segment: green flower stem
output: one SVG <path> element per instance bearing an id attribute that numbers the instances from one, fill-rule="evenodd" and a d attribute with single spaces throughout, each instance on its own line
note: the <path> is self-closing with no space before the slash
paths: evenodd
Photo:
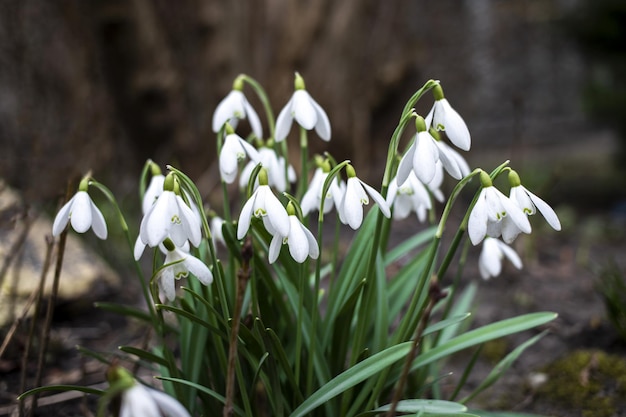
<path id="1" fill-rule="evenodd" d="M 398 124 L 392 135 L 389 146 L 386 165 L 382 183 L 381 194 L 386 198 L 387 189 L 392 178 L 395 174 L 397 161 L 396 157 L 398 150 L 398 142 L 408 122 L 414 116 L 414 106 L 424 94 L 434 87 L 439 84 L 439 82 L 431 79 L 424 84 L 420 89 L 416 91 L 406 103 Z"/>
<path id="2" fill-rule="evenodd" d="M 305 296 L 304 291 L 306 275 L 302 264 L 299 268 L 298 287 L 298 308 L 296 328 L 295 353 L 295 364 L 294 366 L 295 380 L 300 382 L 302 348 L 302 328 L 303 322 L 302 320 L 304 308 L 304 300 Z M 314 338 L 312 334 L 310 338 Z"/>
<path id="3" fill-rule="evenodd" d="M 244 80 L 244 82 L 248 83 L 253 89 L 259 98 L 264 108 L 266 114 L 269 131 L 270 132 L 269 137 L 274 139 L 275 129 L 275 122 L 272 108 L 267 95 L 263 87 L 254 79 L 247 75 L 243 74 L 239 76 Z"/>
<path id="4" fill-rule="evenodd" d="M 131 253 L 134 253 L 134 243 L 131 237 L 127 223 L 121 210 L 112 192 L 104 185 L 92 179 L 89 184 L 100 190 L 111 203 L 115 209 L 123 232 L 124 234 Z M 161 325 L 162 322 L 158 322 L 152 299 L 149 293 L 147 284 L 141 267 L 138 261 L 134 261 L 134 265 L 140 281 L 140 287 L 154 326 L 158 329 Z"/>
<path id="5" fill-rule="evenodd" d="M 308 137 L 307 130 L 300 126 L 299 128 L 300 132 L 300 143 L 301 165 L 301 170 L 297 194 L 296 195 L 300 200 L 306 191 L 308 180 Z M 288 169 L 288 162 L 284 164 Z M 287 176 L 287 184 L 289 184 Z"/>

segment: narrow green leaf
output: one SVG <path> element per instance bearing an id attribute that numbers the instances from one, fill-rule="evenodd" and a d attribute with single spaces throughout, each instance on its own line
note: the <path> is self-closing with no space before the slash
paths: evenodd
<path id="1" fill-rule="evenodd" d="M 437 227 L 432 226 L 416 234 L 410 238 L 402 242 L 391 250 L 386 253 L 384 258 L 385 266 L 388 266 L 399 259 L 410 251 L 427 242 L 433 237 Z"/>
<path id="2" fill-rule="evenodd" d="M 358 363 L 337 376 L 321 387 L 302 403 L 291 415 L 291 417 L 299 417 L 307 414 L 324 403 L 393 364 L 405 357 L 411 348 L 412 342 L 407 342 L 393 346 L 374 355 Z"/>
<path id="3" fill-rule="evenodd" d="M 463 413 L 467 411 L 467 407 L 462 404 L 454 402 L 441 400 L 427 399 L 411 399 L 407 400 L 398 401 L 396 412 L 407 413 L 429 413 L 441 415 L 443 414 L 447 415 L 454 414 Z M 388 404 L 378 408 L 375 410 L 358 415 L 363 416 L 378 414 L 390 410 L 391 406 Z"/>
<path id="4" fill-rule="evenodd" d="M 494 368 L 475 390 L 468 396 L 461 400 L 462 403 L 466 403 L 472 399 L 477 395 L 495 383 L 511 366 L 526 349 L 535 343 L 545 335 L 548 331 L 544 331 L 520 345 L 503 358 Z"/>
<path id="5" fill-rule="evenodd" d="M 219 401 L 220 403 L 225 404 L 225 397 L 212 390 L 211 389 L 196 383 L 191 382 L 183 379 L 169 377 L 156 376 L 156 378 L 161 380 L 168 381 L 185 385 L 192 387 L 206 394 Z M 237 415 L 244 416 L 245 412 L 238 406 L 234 404 L 233 410 Z"/>
<path id="6" fill-rule="evenodd" d="M 412 370 L 416 370 L 420 367 L 428 364 L 462 350 L 485 342 L 491 340 L 517 333 L 542 325 L 553 320 L 557 317 L 557 313 L 547 312 L 541 312 L 537 313 L 532 313 L 504 320 L 487 325 L 460 335 L 418 356 L 412 366 Z"/>
<path id="7" fill-rule="evenodd" d="M 451 326 L 463 321 L 472 315 L 470 313 L 465 313 L 465 314 L 454 316 L 450 318 L 441 321 L 427 327 L 422 334 L 424 336 L 433 333 Z"/>
<path id="8" fill-rule="evenodd" d="M 103 395 L 105 391 L 99 389 L 81 386 L 75 385 L 49 385 L 51 386 L 38 387 L 27 391 L 18 396 L 16 400 L 20 401 L 27 397 L 32 395 L 50 391 L 77 391 L 87 393 L 85 394 Z"/>
<path id="9" fill-rule="evenodd" d="M 158 364 L 163 366 L 168 367 L 169 365 L 166 359 L 160 356 L 142 349 L 131 346 L 122 346 L 118 348 L 124 352 L 134 355 L 140 358 L 149 362 Z"/>

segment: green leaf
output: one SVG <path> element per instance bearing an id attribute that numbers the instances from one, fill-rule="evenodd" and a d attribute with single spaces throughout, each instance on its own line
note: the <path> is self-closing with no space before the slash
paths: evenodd
<path id="1" fill-rule="evenodd" d="M 481 392 L 495 383 L 511 366 L 516 359 L 529 347 L 535 343 L 545 335 L 548 331 L 544 331 L 520 345 L 499 362 L 489 374 L 475 390 L 460 402 L 464 403 L 468 402 Z"/>
<path id="2" fill-rule="evenodd" d="M 419 355 L 414 362 L 412 366 L 412 370 L 416 370 L 420 367 L 428 364 L 462 350 L 485 342 L 491 340 L 517 333 L 542 325 L 553 320 L 557 317 L 557 313 L 547 312 L 538 312 L 524 315 L 490 324 L 460 335 L 452 339 L 447 342 Z"/>
<path id="3" fill-rule="evenodd" d="M 454 316 L 436 323 L 425 328 L 421 336 L 425 336 L 443 329 L 456 324 L 466 319 L 471 316 L 471 313 L 465 313 L 465 314 Z"/>
<path id="4" fill-rule="evenodd" d="M 208 395 L 217 400 L 223 404 L 226 402 L 225 397 L 210 389 L 206 387 L 183 379 L 167 377 L 160 376 L 156 376 L 157 379 L 178 383 L 192 387 Z M 233 410 L 237 415 L 244 416 L 245 412 L 241 408 L 236 405 L 233 405 Z"/>
<path id="5" fill-rule="evenodd" d="M 77 391 L 86 393 L 87 394 L 102 395 L 106 392 L 103 390 L 87 387 L 75 385 L 52 385 L 50 386 L 38 387 L 27 391 L 18 396 L 16 400 L 20 401 L 27 397 L 32 395 L 50 391 Z"/>
<path id="6" fill-rule="evenodd" d="M 436 230 L 435 225 L 416 234 L 410 238 L 402 242 L 391 250 L 386 253 L 384 258 L 385 262 L 385 266 L 389 266 L 389 265 L 419 246 L 428 242 L 433 237 Z"/>
<path id="7" fill-rule="evenodd" d="M 167 367 L 169 366 L 168 361 L 164 358 L 160 356 L 142 349 L 131 346 L 122 346 L 118 348 L 124 352 L 134 355 L 140 358 L 149 362 L 158 364 Z"/>
<path id="8" fill-rule="evenodd" d="M 400 413 L 423 413 L 441 415 L 446 415 L 463 413 L 467 411 L 466 406 L 455 402 L 429 399 L 411 399 L 399 401 L 395 410 Z M 378 408 L 375 410 L 359 414 L 358 417 L 365 417 L 383 413 L 389 411 L 392 405 L 388 404 Z"/>
<path id="9" fill-rule="evenodd" d="M 291 417 L 299 417 L 305 415 L 326 402 L 370 377 L 405 357 L 411 348 L 412 342 L 407 342 L 393 346 L 370 357 L 358 363 L 337 376 L 322 386 L 301 404 L 291 415 Z"/>

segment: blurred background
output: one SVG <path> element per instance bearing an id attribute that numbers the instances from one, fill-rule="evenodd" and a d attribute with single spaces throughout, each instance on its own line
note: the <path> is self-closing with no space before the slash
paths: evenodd
<path id="1" fill-rule="evenodd" d="M 268 90 L 275 113 L 279 111 L 293 91 L 293 71 L 302 73 L 309 91 L 329 113 L 334 137 L 328 146 L 312 138 L 314 150 L 328 150 L 339 159 L 351 158 L 360 174 L 377 184 L 383 170 L 383 153 L 405 102 L 428 78 L 442 81 L 447 98 L 466 120 L 473 137 L 473 150 L 467 155 L 470 165 L 490 169 L 504 158 L 511 158 L 517 170 L 535 173 L 555 201 L 578 195 L 579 203 L 608 206 L 624 196 L 621 174 L 607 171 L 620 152 L 619 138 L 626 133 L 624 58 L 626 5 L 620 0 L 403 0 L 393 1 L 361 0 L 173 1 L 164 0 L 25 0 L 0 2 L 0 177 L 21 192 L 29 204 L 57 203 L 69 180 L 93 169 L 94 176 L 120 194 L 135 193 L 139 171 L 146 158 L 183 168 L 207 194 L 218 182 L 211 119 L 213 111 L 240 72 L 254 77 Z M 425 115 L 433 101 L 429 96 L 419 104 L 418 111 Z"/>

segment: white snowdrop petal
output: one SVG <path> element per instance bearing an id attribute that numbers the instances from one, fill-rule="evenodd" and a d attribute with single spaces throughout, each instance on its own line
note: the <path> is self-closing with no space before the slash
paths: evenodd
<path id="1" fill-rule="evenodd" d="M 454 155 L 449 151 L 453 150 L 444 144 L 438 141 L 437 145 L 439 150 L 439 158 L 443 166 L 448 173 L 455 179 L 460 180 L 463 176 L 462 172 Z"/>
<path id="2" fill-rule="evenodd" d="M 466 151 L 470 150 L 471 144 L 471 137 L 468 129 L 464 121 L 457 111 L 452 108 L 446 98 L 440 100 L 442 109 L 443 109 L 445 116 L 444 125 L 446 134 L 452 143 L 459 148 Z"/>
<path id="3" fill-rule="evenodd" d="M 107 227 L 105 220 L 101 212 L 94 203 L 90 200 L 91 215 L 92 221 L 92 228 L 97 237 L 103 240 L 105 240 L 108 234 Z"/>
<path id="4" fill-rule="evenodd" d="M 240 213 L 238 221 L 237 234 L 237 238 L 240 240 L 244 238 L 250 226 L 251 218 L 253 214 L 254 205 L 256 197 L 256 194 L 253 194 L 244 205 Z"/>
<path id="5" fill-rule="evenodd" d="M 317 259 L 319 256 L 319 247 L 317 241 L 312 233 L 305 227 L 303 227 L 303 230 L 305 234 L 308 244 L 308 252 L 309 256 L 313 259 Z"/>
<path id="6" fill-rule="evenodd" d="M 355 230 L 359 228 L 363 219 L 362 195 L 364 192 L 360 183 L 356 177 L 348 179 L 345 193 L 343 199 L 342 208 L 343 206 L 342 214 L 346 223 Z"/>
<path id="7" fill-rule="evenodd" d="M 141 240 L 140 236 L 138 236 L 135 242 L 133 251 L 134 257 L 135 260 L 139 260 L 141 257 L 145 249 L 146 244 Z"/>
<path id="8" fill-rule="evenodd" d="M 163 191 L 163 187 L 165 176 L 163 175 L 154 175 L 151 179 L 148 187 L 144 195 L 142 203 L 142 213 L 145 215 L 156 201 L 158 197 Z"/>
<path id="9" fill-rule="evenodd" d="M 293 120 L 292 109 L 293 95 L 288 102 L 283 108 L 280 113 L 276 121 L 275 132 L 275 138 L 276 142 L 281 142 L 286 138 L 290 131 Z"/>
<path id="10" fill-rule="evenodd" d="M 223 125 L 238 114 L 240 118 L 243 114 L 244 110 L 242 103 L 242 92 L 233 89 L 218 105 L 213 115 L 212 124 L 212 129 L 216 134 L 223 126 Z"/>
<path id="11" fill-rule="evenodd" d="M 507 197 L 500 193 L 501 197 L 500 199 L 503 207 L 506 212 L 507 216 L 509 216 L 519 228 L 523 232 L 528 234 L 532 231 L 530 223 L 528 218 L 520 208 L 516 205 Z"/>
<path id="12" fill-rule="evenodd" d="M 202 284 L 207 285 L 211 284 L 213 280 L 213 276 L 211 271 L 207 265 L 199 259 L 189 254 L 185 254 L 185 259 L 183 263 L 190 273 L 192 273 Z"/>
<path id="13" fill-rule="evenodd" d="M 247 117 L 254 135 L 259 139 L 263 139 L 263 132 L 261 123 L 258 115 L 254 109 L 244 97 L 243 99 L 243 103 Z"/>
<path id="14" fill-rule="evenodd" d="M 167 236 L 172 224 L 172 216 L 176 211 L 175 193 L 171 191 L 164 191 L 153 206 L 149 212 L 144 218 L 146 220 L 145 224 L 142 222 L 143 229 L 145 233 L 145 240 L 142 233 L 142 240 L 150 246 L 155 247 L 164 240 Z"/>
<path id="15" fill-rule="evenodd" d="M 300 223 L 296 216 L 289 216 L 290 230 L 287 243 L 288 243 L 289 251 L 294 260 L 299 263 L 303 263 L 308 256 L 309 250 L 307 237 L 303 229 L 305 228 Z"/>
<path id="16" fill-rule="evenodd" d="M 526 191 L 537 209 L 544 217 L 548 223 L 554 230 L 559 231 L 561 230 L 561 224 L 554 210 L 543 200 L 534 194 L 526 190 Z"/>
<path id="17" fill-rule="evenodd" d="M 309 94 L 306 90 L 296 90 L 293 95 L 293 104 L 292 109 L 293 117 L 297 122 L 301 126 L 306 130 L 310 130 L 314 128 L 317 122 L 317 113 L 315 108 L 312 103 L 312 100 Z"/>
<path id="18" fill-rule="evenodd" d="M 92 203 L 88 194 L 84 191 L 78 191 L 73 199 L 73 203 L 71 207 L 70 216 L 70 222 L 74 230 L 79 233 L 84 233 L 91 227 L 92 221 L 91 205 Z"/>
<path id="19" fill-rule="evenodd" d="M 391 214 L 389 207 L 385 200 L 379 192 L 372 187 L 362 181 L 359 180 L 363 187 L 376 203 L 385 217 L 390 218 Z"/>
<path id="20" fill-rule="evenodd" d="M 272 238 L 270 243 L 268 255 L 268 259 L 270 264 L 274 263 L 277 259 L 280 253 L 283 243 L 283 237 L 278 235 L 279 234 L 274 234 Z"/>
<path id="21" fill-rule="evenodd" d="M 315 109 L 317 116 L 317 122 L 315 126 L 315 130 L 319 137 L 325 141 L 329 141 L 331 137 L 331 128 L 329 119 L 326 113 L 320 105 L 310 96 L 311 103 Z"/>
<path id="22" fill-rule="evenodd" d="M 52 233 L 54 237 L 59 236 L 64 229 L 65 229 L 70 218 L 70 214 L 74 198 L 73 196 L 68 202 L 64 204 L 57 214 L 54 220 L 52 229 Z"/>
<path id="23" fill-rule="evenodd" d="M 502 242 L 498 241 L 499 248 L 502 252 L 502 253 L 517 269 L 521 269 L 523 265 L 522 266 L 522 261 L 518 254 L 512 248 Z"/>
<path id="24" fill-rule="evenodd" d="M 467 227 L 468 234 L 473 245 L 475 246 L 482 241 L 486 234 L 487 224 L 487 205 L 485 197 L 485 188 L 483 188 L 480 193 L 478 198 L 470 214 L 468 221 L 468 229 Z"/>
<path id="25" fill-rule="evenodd" d="M 413 170 L 418 178 L 423 182 L 427 183 L 431 181 L 435 174 L 435 163 L 440 157 L 439 152 L 430 136 L 427 132 L 419 132 L 416 138 L 416 147 L 413 160 Z"/>
<path id="26" fill-rule="evenodd" d="M 175 282 L 175 277 L 174 270 L 173 266 L 168 266 L 163 269 L 160 276 L 159 285 L 161 290 L 169 301 L 173 301 L 176 297 Z"/>
<path id="27" fill-rule="evenodd" d="M 268 192 L 265 204 L 268 219 L 278 234 L 282 236 L 288 236 L 290 227 L 289 222 L 288 215 L 285 209 L 280 202 L 268 188 Z"/>
<path id="28" fill-rule="evenodd" d="M 413 142 L 405 154 L 401 159 L 399 164 L 396 179 L 399 185 L 404 183 L 413 169 L 415 153 L 416 149 L 416 144 L 417 143 Z"/>
<path id="29" fill-rule="evenodd" d="M 151 396 L 158 406 L 161 412 L 167 416 L 178 417 L 192 417 L 182 404 L 172 397 L 160 391 L 152 389 L 147 388 Z"/>

